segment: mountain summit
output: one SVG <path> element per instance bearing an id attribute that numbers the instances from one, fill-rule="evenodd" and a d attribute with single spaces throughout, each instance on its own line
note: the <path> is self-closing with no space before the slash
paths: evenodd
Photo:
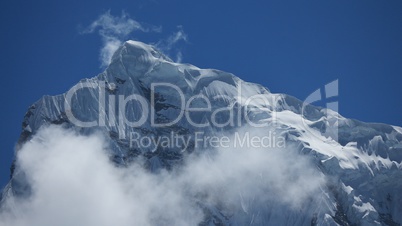
<path id="1" fill-rule="evenodd" d="M 22 124 L 22 132 L 18 143 L 17 154 L 26 144 L 38 142 L 42 129 L 56 125 L 82 136 L 101 133 L 109 148 L 108 156 L 117 168 L 126 168 L 140 160 L 145 171 L 153 175 L 164 175 L 177 183 L 184 184 L 184 199 L 202 213 L 199 221 L 176 221 L 161 214 L 151 219 L 151 225 L 179 224 L 215 225 L 402 225 L 402 131 L 401 127 L 377 123 L 367 123 L 345 118 L 333 110 L 312 106 L 308 100 L 304 102 L 285 94 L 275 94 L 259 84 L 245 82 L 233 74 L 213 69 L 201 69 L 193 65 L 176 63 L 152 46 L 136 41 L 126 41 L 115 53 L 108 68 L 96 77 L 81 80 L 66 93 L 55 96 L 45 96 L 28 108 Z M 17 200 L 28 199 L 37 192 L 29 175 L 17 158 L 12 167 L 11 180 L 2 193 L 2 210 L 19 213 L 9 205 Z M 207 158 L 209 163 L 205 165 L 199 164 L 196 158 Z M 161 206 L 160 208 L 174 209 L 178 206 Z M 201 170 L 193 173 L 198 166 Z"/>

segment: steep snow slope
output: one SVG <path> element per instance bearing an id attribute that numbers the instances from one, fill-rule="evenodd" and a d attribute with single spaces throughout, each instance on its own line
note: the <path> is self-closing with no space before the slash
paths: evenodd
<path id="1" fill-rule="evenodd" d="M 325 177 L 325 182 L 319 192 L 295 209 L 280 203 L 254 201 L 257 198 L 240 194 L 240 199 L 231 207 L 207 202 L 201 199 L 199 204 L 205 211 L 205 220 L 200 224 L 207 225 L 397 225 L 402 224 L 402 128 L 383 124 L 373 124 L 345 118 L 333 111 L 309 105 L 304 106 L 302 101 L 285 94 L 274 94 L 260 85 L 245 82 L 232 74 L 217 70 L 198 68 L 192 65 L 175 63 L 151 46 L 135 41 L 128 41 L 115 53 L 109 66 L 104 72 L 93 78 L 81 80 L 70 92 L 56 96 L 45 96 L 30 107 L 25 117 L 19 144 L 25 144 L 43 125 L 56 124 L 73 129 L 82 134 L 90 134 L 97 130 L 107 135 L 112 150 L 110 154 L 114 162 L 120 165 L 127 165 L 139 155 L 145 156 L 149 170 L 156 173 L 160 168 L 171 169 L 182 164 L 186 156 L 212 148 L 210 147 L 197 148 L 194 133 L 199 132 L 211 135 L 233 133 L 242 128 L 253 130 L 249 123 L 262 124 L 267 128 L 273 129 L 285 139 L 287 144 L 297 149 L 295 155 L 306 156 L 317 172 Z M 168 148 L 159 146 L 141 147 L 133 148 L 130 144 L 131 135 L 159 137 L 168 136 L 172 131 L 176 134 L 183 135 L 191 141 L 188 146 L 177 146 Z M 28 196 L 30 190 L 17 166 L 10 182 L 3 194 L 4 200 L 20 196 Z M 211 108 L 207 111 L 189 111 L 189 108 Z M 166 123 L 170 125 L 156 126 L 152 123 Z M 133 122 L 141 122 L 141 125 L 129 126 Z M 336 134 L 331 132 L 331 128 L 337 128 Z M 132 95 L 132 100 L 123 99 Z M 227 109 L 215 113 L 219 109 Z"/>

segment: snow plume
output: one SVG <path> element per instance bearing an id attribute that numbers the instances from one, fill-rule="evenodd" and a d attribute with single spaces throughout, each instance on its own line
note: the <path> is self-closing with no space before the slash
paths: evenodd
<path id="1" fill-rule="evenodd" d="M 82 32 L 83 33 L 93 33 L 97 31 L 101 37 L 103 42 L 103 46 L 100 52 L 101 67 L 105 67 L 108 66 L 114 53 L 122 44 L 132 32 L 138 31 L 145 32 L 160 32 L 162 27 L 158 27 L 146 25 L 132 19 L 127 13 L 123 11 L 120 17 L 111 15 L 110 10 L 103 14 Z"/>
<path id="2" fill-rule="evenodd" d="M 181 42 L 187 43 L 188 41 L 188 36 L 184 31 L 183 27 L 181 26 L 177 26 L 177 31 L 172 33 L 171 35 L 164 40 L 159 41 L 156 45 L 157 47 L 163 51 L 168 55 L 172 55 L 172 54 L 176 55 L 176 57 L 175 61 L 179 63 L 183 62 L 182 61 L 183 56 L 182 51 L 180 48 L 176 48 L 177 44 Z"/>
<path id="3" fill-rule="evenodd" d="M 102 39 L 103 45 L 100 52 L 101 69 L 109 65 L 115 51 L 121 46 L 123 42 L 127 40 L 132 33 L 137 31 L 142 32 L 154 32 L 159 33 L 163 30 L 161 26 L 148 25 L 137 21 L 131 18 L 127 13 L 123 11 L 120 16 L 113 16 L 110 11 L 110 10 L 99 16 L 99 18 L 94 21 L 85 29 L 80 33 L 87 34 L 97 32 Z M 160 39 L 155 45 L 168 55 L 176 55 L 176 62 L 181 62 L 183 54 L 181 49 L 177 47 L 180 42 L 188 43 L 188 36 L 184 31 L 182 26 L 177 26 L 177 31 L 174 32 L 166 38 Z"/>
<path id="4" fill-rule="evenodd" d="M 262 212 L 265 206 L 286 206 L 287 210 L 301 211 L 304 202 L 318 190 L 323 180 L 310 165 L 307 159 L 294 155 L 293 149 L 287 153 L 282 150 L 238 149 L 206 150 L 186 158 L 184 167 L 167 172 L 151 173 L 145 170 L 140 160 L 129 167 L 116 167 L 109 159 L 110 150 L 101 135 L 83 136 L 52 126 L 39 131 L 36 136 L 19 150 L 17 158 L 17 169 L 24 173 L 32 191 L 30 197 L 10 198 L 5 201 L 3 210 L 0 216 L 0 225 L 28 226 L 77 225 L 95 226 L 110 225 L 124 226 L 129 225 L 198 225 L 206 217 L 206 210 L 212 206 L 220 206 L 221 210 L 231 216 L 236 212 L 242 212 L 248 222 L 257 216 L 246 215 L 252 211 Z"/>

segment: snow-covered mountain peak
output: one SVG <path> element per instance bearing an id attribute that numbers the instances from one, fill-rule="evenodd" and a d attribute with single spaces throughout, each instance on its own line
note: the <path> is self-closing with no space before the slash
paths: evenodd
<path id="1" fill-rule="evenodd" d="M 125 42 L 124 42 L 122 46 L 117 49 L 112 58 L 111 65 L 117 62 L 121 62 L 125 64 L 133 64 L 134 61 L 138 64 L 150 62 L 148 63 L 154 63 L 157 61 L 161 61 L 174 62 L 170 58 L 165 55 L 160 51 L 153 46 L 137 41 L 130 40 Z"/>
<path id="2" fill-rule="evenodd" d="M 218 138 L 244 130 L 253 134 L 266 135 L 274 130 L 279 138 L 283 138 L 290 148 L 281 150 L 292 154 L 285 156 L 290 159 L 280 164 L 287 170 L 298 164 L 299 158 L 306 158 L 315 172 L 326 177 L 326 183 L 321 185 L 316 196 L 303 203 L 304 207 L 296 211 L 274 202 L 262 202 L 267 192 L 255 197 L 236 189 L 247 183 L 262 190 L 268 191 L 284 180 L 265 181 L 264 174 L 275 172 L 275 168 L 269 169 L 274 162 L 268 158 L 258 162 L 258 172 L 253 171 L 242 181 L 227 189 L 235 193 L 237 198 L 216 203 L 204 198 L 204 193 L 190 194 L 196 197 L 197 206 L 201 206 L 206 215 L 202 225 L 396 225 L 401 224 L 402 198 L 400 191 L 402 187 L 402 128 L 383 124 L 372 124 L 345 118 L 333 111 L 311 105 L 286 94 L 275 94 L 259 84 L 249 83 L 230 73 L 213 69 L 201 69 L 193 65 L 175 63 L 155 47 L 136 41 L 127 41 L 116 51 L 108 68 L 100 74 L 90 79 L 84 79 L 66 93 L 58 96 L 45 96 L 31 106 L 25 116 L 20 141 L 21 145 L 31 140 L 42 127 L 49 125 L 61 125 L 85 135 L 98 131 L 106 135 L 111 151 L 111 158 L 118 166 L 126 166 L 139 156 L 145 159 L 147 170 L 157 172 L 161 169 L 172 169 L 181 164 L 194 153 L 208 151 L 211 145 L 206 148 L 197 148 L 197 133 Z M 138 138 L 159 139 L 177 135 L 189 142 L 173 147 L 163 147 L 160 143 L 153 146 L 132 146 L 132 133 Z M 10 199 L 27 192 L 27 183 L 17 165 L 13 170 L 12 178 L 3 196 Z M 257 129 L 253 126 L 260 123 L 270 125 Z M 255 185 L 247 180 L 254 177 L 259 179 Z M 309 178 L 304 175 L 295 174 L 292 178 Z M 222 164 L 230 164 L 231 159 L 223 159 Z M 236 179 L 238 175 L 233 174 L 230 179 Z M 88 124 L 76 124 L 77 120 Z"/>
<path id="3" fill-rule="evenodd" d="M 111 62 L 106 71 L 119 71 L 119 76 L 124 79 L 123 76 L 126 79 L 130 77 L 135 78 L 144 74 L 151 70 L 154 65 L 162 63 L 173 63 L 173 61 L 168 57 L 151 45 L 150 45 L 136 41 L 130 40 L 123 43 L 115 52 L 112 57 Z"/>

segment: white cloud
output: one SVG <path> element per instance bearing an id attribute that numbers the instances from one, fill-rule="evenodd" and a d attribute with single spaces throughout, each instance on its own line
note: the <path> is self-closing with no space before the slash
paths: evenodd
<path id="1" fill-rule="evenodd" d="M 137 164 L 127 169 L 116 168 L 109 160 L 105 143 L 100 136 L 95 135 L 90 137 L 78 136 L 71 132 L 62 130 L 60 128 L 50 127 L 39 132 L 35 139 L 24 146 L 18 153 L 18 166 L 26 175 L 27 179 L 33 190 L 32 197 L 22 200 L 8 200 L 8 206 L 14 210 L 10 213 L 3 213 L 0 218 L 0 225 L 27 226 L 51 226 L 55 225 L 64 226 L 78 225 L 95 226 L 158 225 L 156 221 L 167 219 L 167 225 L 193 225 L 201 219 L 201 214 L 182 194 L 182 190 L 176 190 L 175 185 L 161 175 L 153 175 L 148 173 Z"/>
<path id="2" fill-rule="evenodd" d="M 170 172 L 151 173 L 145 170 L 140 161 L 127 168 L 117 167 L 110 161 L 108 155 L 110 151 L 101 135 L 82 136 L 58 127 L 49 127 L 40 131 L 31 142 L 26 143 L 18 153 L 17 166 L 26 176 L 28 182 L 32 188 L 32 195 L 28 198 L 6 200 L 5 209 L 0 215 L 0 225 L 28 226 L 79 225 L 93 226 L 112 225 L 120 226 L 133 225 L 198 225 L 203 219 L 203 210 L 199 203 L 218 206 L 230 213 L 264 211 L 267 202 L 275 202 L 275 209 L 284 206 L 289 210 L 302 207 L 303 203 L 317 191 L 323 180 L 310 165 L 308 160 L 296 154 L 292 148 L 288 147 L 287 151 L 282 150 L 238 149 L 208 151 L 190 156 L 186 161 L 184 167 Z M 257 134 L 263 131 L 253 131 Z"/>
<path id="3" fill-rule="evenodd" d="M 114 53 L 127 38 L 130 34 L 136 31 L 147 32 L 161 32 L 161 27 L 152 26 L 141 24 L 140 22 L 136 21 L 129 17 L 127 13 L 123 11 L 120 17 L 111 15 L 109 10 L 103 14 L 82 32 L 83 34 L 89 33 L 93 33 L 97 31 L 101 37 L 103 42 L 103 46 L 100 52 L 101 67 L 105 67 L 109 64 Z"/>
<path id="4" fill-rule="evenodd" d="M 119 40 L 115 38 L 111 37 L 105 38 L 104 36 L 104 44 L 100 52 L 100 56 L 101 66 L 102 68 L 108 66 L 110 63 L 113 55 L 116 51 L 122 44 L 122 41 Z"/>

